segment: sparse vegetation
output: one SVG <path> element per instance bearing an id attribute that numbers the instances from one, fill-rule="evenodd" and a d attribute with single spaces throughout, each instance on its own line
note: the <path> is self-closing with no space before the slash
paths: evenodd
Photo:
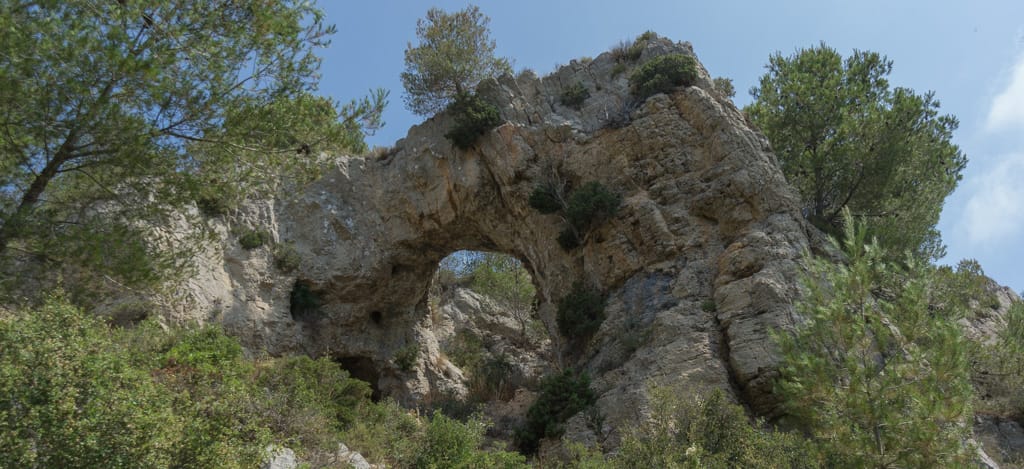
<path id="1" fill-rule="evenodd" d="M 294 320 L 303 321 L 313 320 L 319 317 L 321 308 L 323 301 L 321 292 L 314 288 L 313 284 L 307 280 L 299 279 L 296 280 L 290 293 L 290 314 Z"/>
<path id="2" fill-rule="evenodd" d="M 268 243 L 271 239 L 270 233 L 264 230 L 249 228 L 240 228 L 237 236 L 239 244 L 243 249 L 250 250 L 258 249 Z"/>
<path id="3" fill-rule="evenodd" d="M 560 98 L 560 102 L 565 106 L 578 110 L 580 109 L 587 98 L 589 98 L 590 94 L 589 90 L 580 82 L 576 82 L 564 90 Z"/>
<path id="4" fill-rule="evenodd" d="M 587 286 L 581 282 L 577 282 L 569 293 L 559 301 L 556 320 L 559 330 L 563 336 L 571 340 L 578 341 L 586 340 L 598 330 L 604 319 L 604 312 L 605 302 L 604 298 L 598 291 Z"/>
<path id="5" fill-rule="evenodd" d="M 731 98 L 735 97 L 736 93 L 732 80 L 728 78 L 724 77 L 717 77 L 713 79 L 714 89 L 723 96 L 727 98 Z"/>
<path id="6" fill-rule="evenodd" d="M 410 343 L 395 351 L 393 358 L 394 363 L 401 371 L 408 372 L 412 371 L 415 369 L 419 356 L 420 349 L 418 343 Z"/>
<path id="7" fill-rule="evenodd" d="M 696 60 L 692 56 L 681 54 L 668 54 L 653 58 L 636 69 L 629 78 L 632 94 L 639 99 L 645 99 L 657 93 L 667 93 L 679 86 L 691 86 L 698 80 Z"/>
<path id="8" fill-rule="evenodd" d="M 569 369 L 546 377 L 540 383 L 540 393 L 536 401 L 528 410 L 525 425 L 516 431 L 515 437 L 521 451 L 531 455 L 537 451 L 541 438 L 558 438 L 564 431 L 563 425 L 569 418 L 593 405 L 596 401 L 596 395 L 590 387 L 590 380 L 587 374 Z"/>
<path id="9" fill-rule="evenodd" d="M 301 263 L 301 257 L 295 247 L 294 243 L 288 242 L 283 243 L 276 243 L 273 248 L 273 258 L 276 267 L 284 272 L 291 272 L 298 268 Z"/>
<path id="10" fill-rule="evenodd" d="M 468 149 L 484 134 L 501 123 L 500 115 L 497 108 L 475 94 L 463 93 L 456 96 L 448 110 L 452 115 L 455 122 L 453 127 L 445 135 L 455 146 L 461 149 Z"/>

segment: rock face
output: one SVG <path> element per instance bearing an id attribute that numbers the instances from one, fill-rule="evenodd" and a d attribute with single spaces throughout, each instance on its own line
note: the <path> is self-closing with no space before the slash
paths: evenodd
<path id="1" fill-rule="evenodd" d="M 791 325 L 799 257 L 822 238 L 799 215 L 796 196 L 785 181 L 764 137 L 750 129 L 738 109 L 717 91 L 702 66 L 696 84 L 638 102 L 629 95 L 628 75 L 636 65 L 665 53 L 693 54 L 690 44 L 656 39 L 647 42 L 641 58 L 623 68 L 609 52 L 585 63 L 575 61 L 542 80 L 529 72 L 482 83 L 477 93 L 498 106 L 504 123 L 481 137 L 470 150 L 455 149 L 444 137 L 453 119 L 443 113 L 415 127 L 383 157 L 342 157 L 322 179 L 281 199 L 248 206 L 237 217 L 238 224 L 268 231 L 275 241 L 293 244 L 301 260 L 295 270 L 277 269 L 271 248 L 244 251 L 230 235 L 221 252 L 212 252 L 186 293 L 208 316 L 194 319 L 220 321 L 249 347 L 277 354 L 296 352 L 330 355 L 380 391 L 411 401 L 433 392 L 459 392 L 458 376 L 438 353 L 438 341 L 430 326 L 426 290 L 440 259 L 457 250 L 497 251 L 518 257 L 534 277 L 539 312 L 556 344 L 555 367 L 573 366 L 590 372 L 608 430 L 643 415 L 648 385 L 677 384 L 694 391 L 723 388 L 761 414 L 774 410 L 770 387 L 777 359 L 769 331 Z M 527 204 L 534 187 L 557 180 L 575 188 L 595 180 L 623 195 L 623 205 L 615 216 L 591 232 L 580 247 L 566 252 L 556 240 L 565 223 L 556 215 L 542 215 Z M 607 293 L 606 319 L 588 343 L 573 346 L 559 337 L 555 321 L 556 304 L 580 280 Z M 579 82 L 591 93 L 579 110 L 561 105 L 562 91 Z"/>

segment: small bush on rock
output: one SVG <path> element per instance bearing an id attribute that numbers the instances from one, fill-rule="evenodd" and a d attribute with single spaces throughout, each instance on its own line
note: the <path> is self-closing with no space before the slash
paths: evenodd
<path id="1" fill-rule="evenodd" d="M 598 182 L 592 180 L 571 194 L 566 209 L 566 219 L 579 231 L 584 231 L 603 222 L 616 214 L 622 202 L 621 195 L 614 193 Z"/>
<path id="2" fill-rule="evenodd" d="M 445 136 L 457 147 L 461 149 L 467 149 L 473 145 L 481 135 L 492 129 L 501 123 L 500 115 L 497 108 L 477 95 L 468 93 L 458 94 L 447 110 L 453 117 L 455 124 Z"/>
<path id="3" fill-rule="evenodd" d="M 559 330 L 563 336 L 576 340 L 588 338 L 597 331 L 604 319 L 604 312 L 605 300 L 599 292 L 586 286 L 578 281 L 573 287 L 572 291 L 559 301 L 556 320 Z"/>
<path id="4" fill-rule="evenodd" d="M 261 247 L 270 241 L 271 238 L 270 233 L 260 230 L 248 228 L 244 228 L 239 231 L 238 236 L 238 240 L 241 247 L 247 250 L 252 250 Z"/>
<path id="5" fill-rule="evenodd" d="M 596 395 L 590 387 L 590 378 L 585 372 L 579 374 L 568 368 L 561 373 L 547 376 L 541 381 L 539 397 L 528 410 L 525 425 L 515 431 L 515 438 L 522 453 L 533 454 L 538 450 L 540 439 L 559 436 L 564 432 L 563 423 L 575 414 L 588 408 L 596 402 Z"/>
<path id="6" fill-rule="evenodd" d="M 652 59 L 635 70 L 629 78 L 632 94 L 639 99 L 645 99 L 657 93 L 666 93 L 678 86 L 692 86 L 698 78 L 696 61 L 692 56 L 680 54 L 667 54 Z"/>
<path id="7" fill-rule="evenodd" d="M 590 92 L 581 82 L 577 82 L 564 90 L 561 96 L 560 100 L 563 105 L 578 110 L 581 108 L 586 99 L 590 97 Z"/>
<path id="8" fill-rule="evenodd" d="M 564 209 L 563 204 L 557 195 L 555 189 L 546 184 L 542 184 L 535 187 L 529 198 L 529 205 L 542 214 L 551 214 Z"/>
<path id="9" fill-rule="evenodd" d="M 415 343 L 410 343 L 398 349 L 395 353 L 393 359 L 396 366 L 401 370 L 407 372 L 412 371 L 415 367 L 419 354 L 419 346 Z"/>
<path id="10" fill-rule="evenodd" d="M 301 258 L 293 243 L 278 243 L 274 245 L 273 252 L 274 263 L 277 268 L 284 272 L 290 272 L 298 268 L 301 262 Z"/>

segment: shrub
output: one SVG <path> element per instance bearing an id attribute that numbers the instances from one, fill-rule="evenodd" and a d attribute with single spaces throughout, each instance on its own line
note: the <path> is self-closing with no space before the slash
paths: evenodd
<path id="1" fill-rule="evenodd" d="M 125 353 L 111 339 L 108 328 L 97 319 L 57 298 L 51 298 L 40 308 L 0 321 L 0 467 L 166 467 L 170 465 L 172 454 L 167 442 L 173 438 L 180 427 L 170 411 L 171 395 L 157 386 L 145 371 L 134 367 Z"/>
<path id="2" fill-rule="evenodd" d="M 581 241 L 575 229 L 569 227 L 562 230 L 557 237 L 558 244 L 566 251 L 570 251 L 580 246 Z"/>
<path id="3" fill-rule="evenodd" d="M 238 341 L 224 334 L 222 329 L 215 325 L 208 325 L 185 334 L 165 355 L 167 366 L 185 365 L 203 372 L 214 372 L 220 370 L 232 369 L 241 363 L 243 356 L 243 351 Z"/>
<path id="4" fill-rule="evenodd" d="M 635 70 L 629 78 L 632 94 L 639 99 L 644 99 L 658 93 L 666 93 L 678 86 L 692 86 L 698 78 L 696 60 L 689 55 L 677 54 L 667 54 L 652 59 Z"/>
<path id="5" fill-rule="evenodd" d="M 559 301 L 556 320 L 559 330 L 563 336 L 576 340 L 582 340 L 588 338 L 598 330 L 604 319 L 604 311 L 605 302 L 603 296 L 597 291 L 586 286 L 578 281 L 573 287 L 572 291 Z"/>
<path id="6" fill-rule="evenodd" d="M 247 250 L 251 250 L 259 248 L 269 242 L 271 238 L 270 233 L 265 231 L 248 228 L 242 228 L 238 234 L 238 240 L 241 247 Z"/>
<path id="7" fill-rule="evenodd" d="M 708 299 L 709 300 L 704 300 L 701 304 L 702 311 L 709 313 L 713 313 L 717 312 L 717 307 L 716 303 L 712 300 Z"/>
<path id="8" fill-rule="evenodd" d="M 621 195 L 612 192 L 597 181 L 590 181 L 570 195 L 566 209 L 566 219 L 579 231 L 584 231 L 612 217 L 617 213 L 622 201 Z"/>
<path id="9" fill-rule="evenodd" d="M 492 129 L 501 123 L 500 115 L 497 108 L 477 95 L 468 93 L 458 94 L 447 110 L 453 117 L 455 124 L 445 136 L 457 147 L 461 149 L 467 149 L 473 145 L 481 135 Z"/>
<path id="10" fill-rule="evenodd" d="M 563 105 L 569 107 L 579 110 L 587 98 L 590 97 L 590 91 L 580 82 L 576 82 L 564 90 L 561 96 L 560 100 Z"/>
<path id="11" fill-rule="evenodd" d="M 419 346 L 415 343 L 410 343 L 400 348 L 394 353 L 393 360 L 394 364 L 401 370 L 407 372 L 412 371 L 415 367 L 419 354 Z"/>
<path id="12" fill-rule="evenodd" d="M 637 42 L 626 40 L 624 40 L 612 48 L 611 52 L 613 57 L 618 64 L 625 64 L 629 62 L 634 62 L 639 60 L 646 45 L 646 42 Z"/>
<path id="13" fill-rule="evenodd" d="M 563 423 L 577 413 L 586 409 L 596 402 L 596 395 L 590 387 L 590 379 L 586 373 L 577 374 L 570 368 L 561 373 L 547 376 L 541 381 L 539 397 L 528 410 L 525 425 L 515 431 L 515 439 L 522 452 L 529 454 L 535 453 L 542 438 L 557 437 L 564 433 Z"/>
<path id="14" fill-rule="evenodd" d="M 735 97 L 736 92 L 733 83 L 731 79 L 723 77 L 716 77 L 713 81 L 716 92 L 717 91 L 723 96 L 729 98 Z"/>
<path id="15" fill-rule="evenodd" d="M 614 462 L 632 467 L 709 467 L 786 468 L 822 467 L 816 452 L 808 442 L 795 435 L 758 429 L 764 424 L 759 420 L 753 426 L 741 406 L 730 403 L 722 391 L 716 390 L 706 397 L 684 398 L 688 393 L 678 389 L 660 388 L 652 390 L 651 421 L 626 429 L 620 450 Z"/>
<path id="16" fill-rule="evenodd" d="M 273 250 L 273 258 L 276 267 L 282 271 L 287 272 L 293 271 L 299 267 L 301 263 L 301 257 L 296 249 L 294 243 L 275 243 Z"/>
<path id="17" fill-rule="evenodd" d="M 225 197 L 221 196 L 204 196 L 199 197 L 196 201 L 196 205 L 200 213 L 209 217 L 215 217 L 223 215 L 229 212 L 233 207 L 232 203 Z"/>
<path id="18" fill-rule="evenodd" d="M 548 184 L 542 184 L 535 187 L 529 198 L 528 204 L 542 214 L 551 214 L 564 209 L 563 203 L 559 198 L 555 189 Z"/>

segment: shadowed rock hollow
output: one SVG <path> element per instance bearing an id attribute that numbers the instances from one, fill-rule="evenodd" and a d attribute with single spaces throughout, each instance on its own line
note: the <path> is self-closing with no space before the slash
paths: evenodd
<path id="1" fill-rule="evenodd" d="M 239 216 L 240 224 L 270 231 L 276 241 L 294 243 L 302 262 L 290 273 L 276 268 L 269 248 L 245 252 L 230 236 L 222 252 L 212 253 L 187 291 L 203 312 L 223 311 L 219 319 L 249 347 L 276 353 L 301 352 L 334 356 L 382 392 L 409 400 L 460 391 L 459 371 L 440 355 L 428 312 L 427 289 L 440 259 L 457 250 L 498 251 L 521 259 L 534 278 L 541 317 L 556 338 L 555 308 L 576 280 L 583 280 L 607 293 L 606 320 L 584 348 L 556 339 L 560 359 L 551 365 L 585 368 L 591 375 L 610 429 L 642 415 L 649 384 L 679 384 L 695 391 L 724 388 L 762 414 L 775 406 L 769 392 L 776 359 L 769 331 L 791 325 L 799 257 L 819 236 L 802 221 L 794 197 L 763 137 L 750 129 L 733 103 L 717 93 L 702 66 L 696 85 L 638 102 L 629 95 L 628 75 L 636 65 L 665 53 L 693 54 L 690 44 L 657 39 L 648 42 L 641 58 L 621 72 L 610 52 L 585 63 L 575 61 L 541 80 L 530 72 L 480 84 L 479 93 L 499 107 L 503 123 L 465 151 L 454 148 L 444 136 L 453 122 L 443 113 L 415 127 L 385 157 L 343 157 L 321 180 L 281 199 L 247 206 Z M 534 187 L 555 177 L 575 188 L 596 180 L 624 196 L 617 215 L 591 232 L 581 247 L 567 252 L 555 240 L 565 224 L 557 215 L 542 215 L 527 204 Z M 591 93 L 579 110 L 561 105 L 562 91 L 579 82 Z M 412 367 L 399 365 L 410 350 L 418 350 Z M 585 433 L 583 424 L 570 422 L 569 432 Z"/>

